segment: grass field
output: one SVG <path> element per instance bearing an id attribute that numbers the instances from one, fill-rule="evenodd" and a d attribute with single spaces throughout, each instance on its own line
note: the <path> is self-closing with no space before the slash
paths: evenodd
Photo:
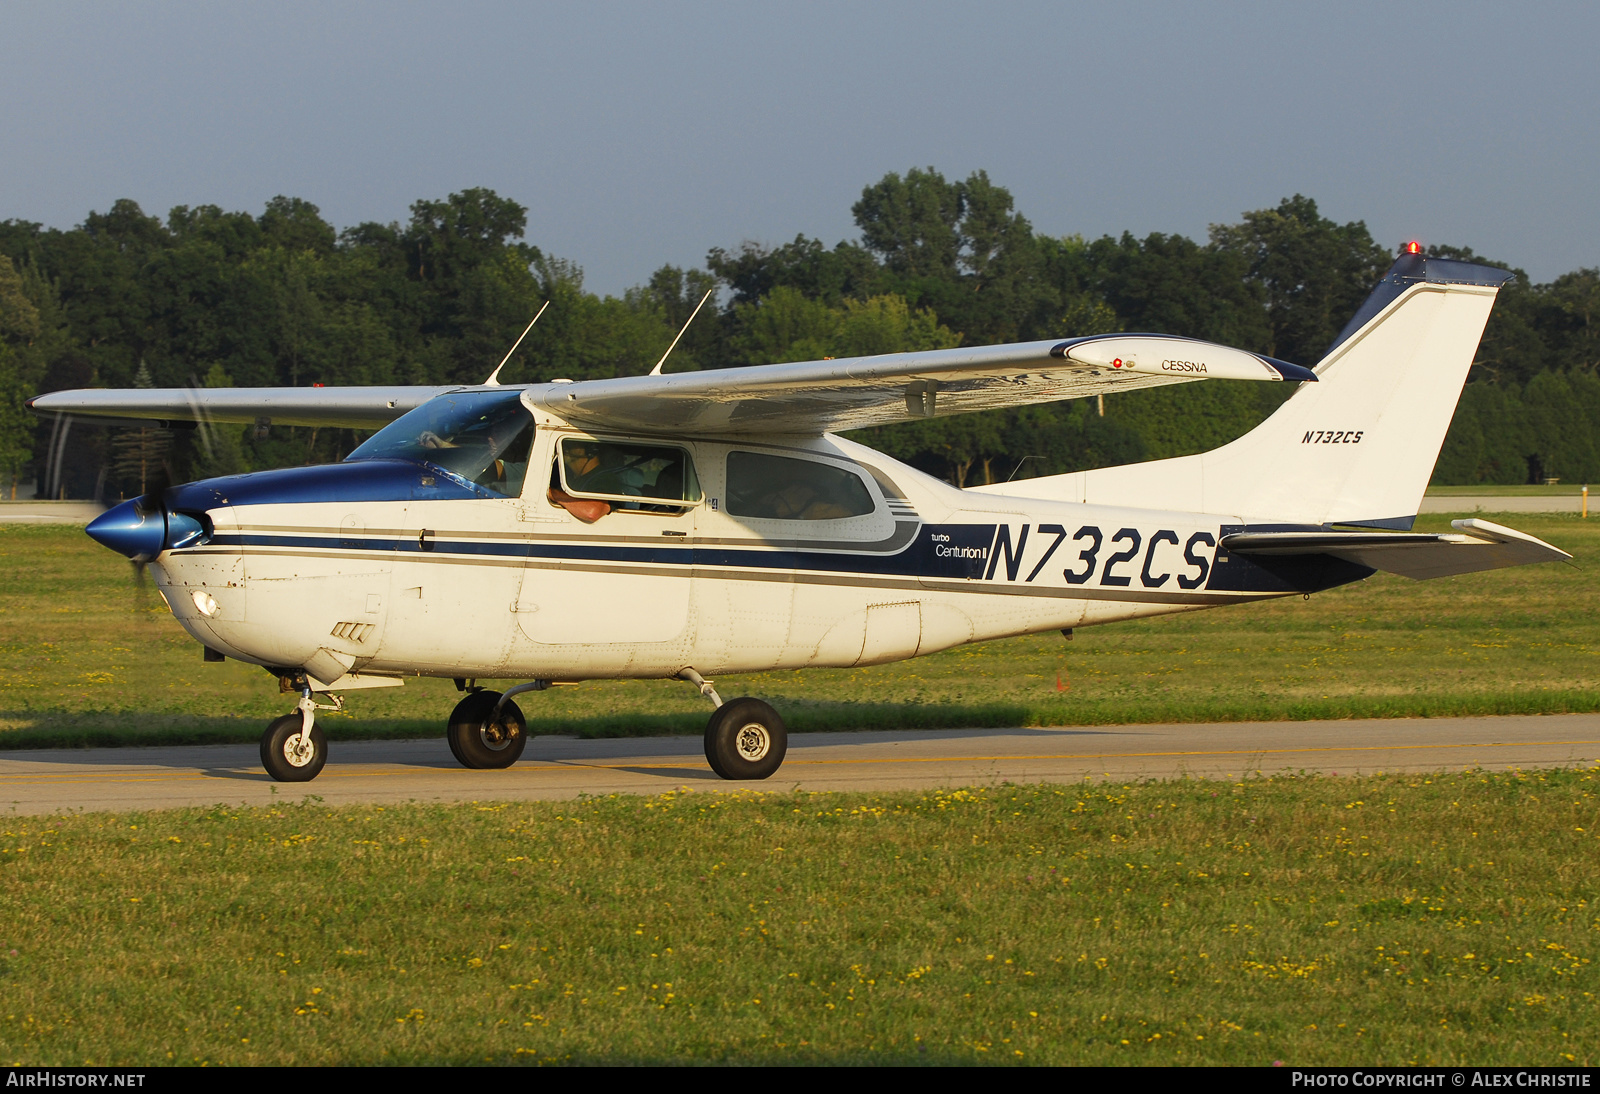
<path id="1" fill-rule="evenodd" d="M 1579 497 L 1584 483 L 1564 483 L 1550 485 L 1484 485 L 1462 486 L 1431 486 L 1425 491 L 1428 497 L 1476 496 L 1493 497 Z"/>
<path id="2" fill-rule="evenodd" d="M 886 794 L 691 793 L 540 803 L 325 808 L 313 794 L 273 807 L 0 820 L 0 1062 L 18 1065 L 336 1063 L 1319 1063 L 1595 1065 L 1600 984 L 1600 770 L 1009 787 Z M 1597 521 L 1527 513 L 1505 520 L 1574 552 L 1580 566 L 1540 566 L 1419 584 L 1386 577 L 1313 597 L 1032 638 L 972 646 L 890 667 L 767 674 L 718 682 L 724 692 L 769 696 L 797 729 L 1597 710 Z M 234 663 L 212 666 L 122 562 L 70 527 L 0 529 L 0 741 L 6 745 L 252 740 L 287 704 L 265 673 Z M 537 732 L 698 732 L 705 707 L 685 684 L 612 682 L 528 697 Z M 355 717 L 324 720 L 332 737 L 436 735 L 456 693 L 447 681 L 351 697 Z"/>
<path id="3" fill-rule="evenodd" d="M 677 794 L 499 805 L 180 810 L 141 815 L 14 818 L 0 823 L 0 1061 L 19 1064 L 728 1063 L 1325 1064 L 1597 1064 L 1600 771 L 1028 787 L 889 794 Z"/>
<path id="4" fill-rule="evenodd" d="M 1600 521 L 1559 514 L 1520 514 L 1502 519 L 1573 552 L 1577 565 L 1541 565 L 1418 583 L 1387 575 L 1314 596 L 1079 630 L 1071 643 L 1054 634 L 972 645 L 903 663 L 862 669 L 766 673 L 717 681 L 723 695 L 755 694 L 773 701 L 794 730 L 1080 724 L 1592 711 L 1600 708 L 1600 578 L 1588 561 L 1600 555 Z M 200 649 L 173 621 L 153 589 L 135 587 L 129 565 L 70 526 L 0 528 L 0 748 L 256 740 L 266 723 L 292 706 L 264 671 L 235 662 L 204 664 Z M 532 731 L 611 735 L 702 731 L 708 707 L 689 686 L 670 681 L 592 683 L 524 697 Z M 413 680 L 403 688 L 351 694 L 349 715 L 321 719 L 331 738 L 437 736 L 457 696 L 449 681 Z M 1446 516 L 1420 519 L 1419 528 L 1448 528 Z"/>

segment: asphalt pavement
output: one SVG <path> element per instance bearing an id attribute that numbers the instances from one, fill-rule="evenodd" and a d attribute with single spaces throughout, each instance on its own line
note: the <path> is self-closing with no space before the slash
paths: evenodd
<path id="1" fill-rule="evenodd" d="M 311 783 L 275 784 L 263 773 L 255 745 L 0 752 L 0 808 L 20 815 L 73 811 L 139 811 L 186 806 L 263 805 L 317 796 L 329 804 L 567 799 L 608 793 L 656 794 L 687 787 L 701 791 L 871 791 L 1021 783 L 1188 778 L 1240 779 L 1285 772 L 1349 775 L 1382 772 L 1593 766 L 1600 762 L 1600 715 L 1537 716 L 795 734 L 781 771 L 763 783 L 725 783 L 708 770 L 699 737 L 588 740 L 555 736 L 533 738 L 519 763 L 501 771 L 471 771 L 457 765 L 443 740 L 333 742 L 326 770 Z"/>

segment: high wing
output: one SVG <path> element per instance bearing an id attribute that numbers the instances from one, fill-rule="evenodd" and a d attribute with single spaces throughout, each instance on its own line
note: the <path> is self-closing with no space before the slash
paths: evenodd
<path id="1" fill-rule="evenodd" d="M 538 400 L 559 416 L 586 427 L 701 434 L 820 433 L 972 411 L 1062 400 L 1200 379 L 1316 380 L 1311 370 L 1228 347 L 1159 335 L 1118 335 L 984 347 L 951 349 L 551 385 L 538 393 Z"/>
<path id="2" fill-rule="evenodd" d="M 819 433 L 971 411 L 1069 399 L 1202 379 L 1315 381 L 1311 370 L 1240 350 L 1190 339 L 1144 334 L 1118 335 L 586 381 L 529 385 L 530 398 L 565 420 L 591 429 L 684 434 Z M 199 421 L 377 428 L 438 395 L 459 387 L 389 387 L 82 390 L 39 395 L 27 403 L 36 412 L 121 420 Z"/>
<path id="3" fill-rule="evenodd" d="M 1532 536 L 1476 518 L 1451 521 L 1462 534 L 1382 533 L 1347 531 L 1242 532 L 1223 537 L 1222 548 L 1233 553 L 1254 556 L 1284 556 L 1329 555 L 1364 566 L 1420 580 L 1540 562 L 1569 560 L 1573 556 Z"/>
<path id="4" fill-rule="evenodd" d="M 56 392 L 28 399 L 27 406 L 36 412 L 104 420 L 106 424 L 138 424 L 143 422 L 245 424 L 261 422 L 300 426 L 376 429 L 456 386 L 395 386 L 363 387 L 111 389 L 87 389 Z"/>

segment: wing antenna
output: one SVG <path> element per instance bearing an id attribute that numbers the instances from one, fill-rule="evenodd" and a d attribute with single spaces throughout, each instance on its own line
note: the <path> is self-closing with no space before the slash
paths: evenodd
<path id="1" fill-rule="evenodd" d="M 499 386 L 498 375 L 505 364 L 514 353 L 548 307 L 550 302 L 548 299 L 541 307 L 497 367 L 484 382 L 484 386 Z"/>
<path id="2" fill-rule="evenodd" d="M 682 337 L 698 313 L 715 290 L 714 285 L 703 297 L 659 361 L 648 375 L 660 375 L 665 361 Z"/>

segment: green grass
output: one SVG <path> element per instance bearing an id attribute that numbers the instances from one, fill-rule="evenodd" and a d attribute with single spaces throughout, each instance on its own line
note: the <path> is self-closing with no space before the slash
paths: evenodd
<path id="1" fill-rule="evenodd" d="M 1552 485 L 1489 485 L 1455 486 L 1429 486 L 1425 496 L 1436 497 L 1482 496 L 1493 497 L 1552 497 L 1579 496 L 1583 483 L 1563 483 Z"/>
<path id="2" fill-rule="evenodd" d="M 0 823 L 0 1060 L 14 1065 L 606 1063 L 1444 1064 L 1595 1065 L 1600 983 L 1600 770 L 1058 786 L 886 794 L 674 794 L 543 803 L 327 808 L 312 801 L 275 808 L 19 818 Z"/>
<path id="3" fill-rule="evenodd" d="M 1314 596 L 1079 630 L 1071 643 L 1054 633 L 968 646 L 898 664 L 859 669 L 765 673 L 717 680 L 722 695 L 759 694 L 775 704 L 794 730 L 994 726 L 1570 712 L 1600 710 L 1600 577 L 1588 561 L 1600 555 L 1600 522 L 1567 514 L 1515 514 L 1501 519 L 1574 553 L 1578 565 L 1541 565 L 1418 583 L 1387 575 Z M 292 706 L 265 672 L 239 663 L 204 664 L 200 649 L 173 621 L 153 589 L 135 587 L 128 564 L 71 527 L 0 527 L 0 748 L 256 740 L 266 723 Z M 533 732 L 617 735 L 701 732 L 709 708 L 688 685 L 671 681 L 593 682 L 522 698 Z M 321 719 L 331 738 L 438 736 L 457 696 L 450 681 L 414 680 L 402 688 L 350 693 L 348 715 Z M 1447 514 L 1420 519 L 1419 528 L 1448 529 Z"/>

